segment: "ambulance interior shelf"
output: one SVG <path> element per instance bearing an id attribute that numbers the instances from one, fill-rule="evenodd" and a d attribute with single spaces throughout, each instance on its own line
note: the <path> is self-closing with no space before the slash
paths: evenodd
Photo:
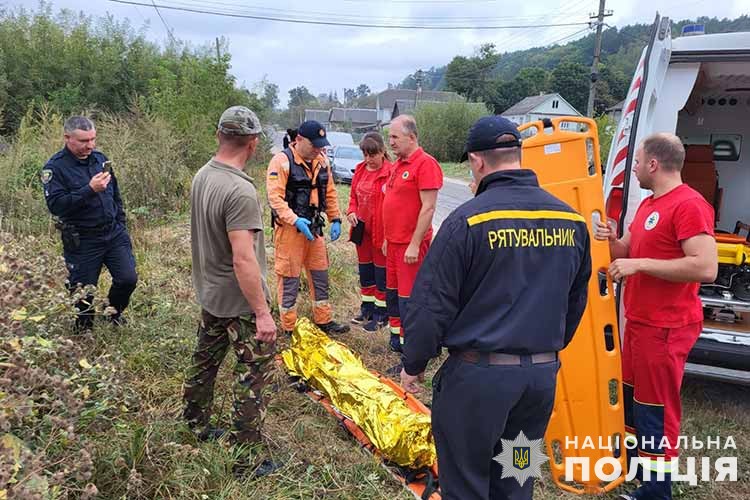
<path id="1" fill-rule="evenodd" d="M 704 328 L 719 333 L 750 333 L 750 232 L 745 237 L 739 236 L 741 231 L 750 231 L 748 224 L 738 221 L 733 233 L 725 233 L 717 232 L 716 236 L 719 268 L 717 278 L 714 283 L 701 285 L 700 294 L 704 309 Z"/>

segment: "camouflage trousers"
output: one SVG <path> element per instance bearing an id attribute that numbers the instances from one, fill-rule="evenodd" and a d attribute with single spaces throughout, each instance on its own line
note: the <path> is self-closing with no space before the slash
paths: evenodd
<path id="1" fill-rule="evenodd" d="M 236 377 L 234 385 L 233 420 L 232 437 L 234 442 L 243 443 L 256 443 L 261 441 L 261 427 L 265 414 L 265 408 L 269 397 L 270 381 L 275 355 L 275 344 L 262 343 L 255 339 L 256 330 L 255 317 L 218 318 L 203 310 L 201 314 L 201 321 L 197 334 L 197 345 L 184 386 L 184 398 L 186 405 L 183 415 L 189 425 L 194 431 L 199 432 L 207 427 L 211 413 L 216 375 L 231 343 L 237 357 L 237 362 L 233 372 Z"/>

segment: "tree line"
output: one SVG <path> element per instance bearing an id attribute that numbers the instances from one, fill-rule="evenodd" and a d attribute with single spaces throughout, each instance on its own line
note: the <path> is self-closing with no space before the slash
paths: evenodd
<path id="1" fill-rule="evenodd" d="M 483 102 L 496 113 L 501 113 L 525 97 L 550 92 L 558 92 L 572 105 L 582 113 L 586 110 L 595 37 L 593 33 L 577 40 L 563 44 L 498 54 L 496 45 L 488 44 L 480 46 L 472 56 L 455 56 L 447 66 L 431 68 L 421 73 L 422 87 L 431 90 L 450 90 L 459 93 L 470 101 Z M 651 27 L 647 24 L 636 24 L 619 28 L 609 27 L 603 31 L 601 60 L 596 88 L 595 113 L 600 114 L 607 108 L 624 99 L 631 78 L 643 48 L 648 43 Z M 750 31 L 750 16 L 744 15 L 734 20 L 703 17 L 693 20 L 683 20 L 672 23 L 672 36 L 677 38 L 683 26 L 696 23 L 705 25 L 707 33 Z M 401 88 L 417 89 L 417 72 L 407 76 L 397 85 Z"/>
<path id="2" fill-rule="evenodd" d="M 188 160 L 199 162 L 214 146 L 215 121 L 226 107 L 237 104 L 248 106 L 265 119 L 278 103 L 278 87 L 264 79 L 253 90 L 239 86 L 230 71 L 230 57 L 226 40 L 219 40 L 217 46 L 194 47 L 173 39 L 164 48 L 147 40 L 145 28 L 135 29 L 128 20 L 120 21 L 110 16 L 96 18 L 67 10 L 54 12 L 49 4 L 43 3 L 34 11 L 21 8 L 0 10 L 0 135 L 12 137 L 29 111 L 45 105 L 64 116 L 76 113 L 87 113 L 95 116 L 99 113 L 128 114 L 134 109 L 161 117 L 173 127 L 175 132 L 191 139 L 184 143 Z"/>

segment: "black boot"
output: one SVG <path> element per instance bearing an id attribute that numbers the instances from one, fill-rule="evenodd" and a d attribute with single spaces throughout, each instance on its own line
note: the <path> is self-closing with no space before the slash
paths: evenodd
<path id="1" fill-rule="evenodd" d="M 375 308 L 374 303 L 370 302 L 362 302 L 359 314 L 353 318 L 352 318 L 351 322 L 355 324 L 362 324 L 366 323 L 372 319 Z"/>
<path id="2" fill-rule="evenodd" d="M 333 335 L 346 333 L 350 330 L 349 326 L 344 324 L 338 323 L 334 321 L 330 321 L 329 323 L 323 324 L 316 324 L 316 326 L 326 334 L 333 334 Z"/>
<path id="3" fill-rule="evenodd" d="M 401 343 L 401 339 L 399 334 L 391 334 L 390 337 L 389 348 L 390 346 L 391 351 L 398 353 L 402 353 L 403 351 Z"/>
<path id="4" fill-rule="evenodd" d="M 361 327 L 366 331 L 369 332 L 377 332 L 388 324 L 387 316 L 385 312 L 385 308 L 376 307 L 376 308 L 371 320 Z"/>

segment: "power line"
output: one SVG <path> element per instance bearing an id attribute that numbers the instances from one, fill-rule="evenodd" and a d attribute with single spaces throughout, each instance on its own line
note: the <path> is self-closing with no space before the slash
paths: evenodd
<path id="1" fill-rule="evenodd" d="M 462 4 L 471 3 L 494 3 L 502 0 L 429 0 L 390 0 L 389 3 L 398 4 L 431 4 L 435 5 L 448 4 L 454 4 L 458 3 Z M 372 3 L 372 0 L 341 0 L 342 2 L 359 3 Z"/>
<path id="2" fill-rule="evenodd" d="M 259 15 L 272 15 L 268 12 L 288 14 L 290 10 L 263 6 L 259 8 L 248 7 L 241 3 L 212 0 L 203 0 L 199 1 L 189 0 L 178 1 L 168 0 L 173 7 L 197 8 L 210 8 L 225 12 Z M 503 20 L 516 21 L 526 20 L 533 21 L 540 21 L 555 17 L 561 17 L 559 13 L 518 16 L 481 16 L 465 17 L 449 15 L 435 16 L 420 15 L 419 20 L 426 19 L 440 21 L 477 21 L 494 22 Z M 316 19 L 322 17 L 324 21 L 333 18 L 349 20 L 353 18 L 369 20 L 373 23 L 388 20 L 404 21 L 405 17 L 379 16 L 374 16 L 367 14 L 354 14 L 338 12 L 326 12 L 305 10 L 304 15 L 304 20 Z M 577 15 L 584 16 L 583 12 L 572 14 L 568 11 L 565 16 Z"/>
<path id="3" fill-rule="evenodd" d="M 151 0 L 153 6 L 155 10 L 162 22 L 172 43 L 176 45 L 176 41 L 172 33 L 172 31 L 166 22 L 158 8 L 155 2 L 155 0 Z M 143 5 L 145 4 L 141 4 L 139 5 Z"/>
<path id="4" fill-rule="evenodd" d="M 588 25 L 588 22 L 555 23 L 532 25 L 483 25 L 479 26 L 467 25 L 430 25 L 396 24 L 384 24 L 349 22 L 341 22 L 318 20 L 309 20 L 269 15 L 259 15 L 232 13 L 186 7 L 181 7 L 161 4 L 157 6 L 163 9 L 209 15 L 270 21 L 299 24 L 370 28 L 397 29 L 442 30 L 486 30 L 538 28 L 551 27 Z M 138 6 L 148 6 L 148 4 L 130 0 L 109 0 L 110 2 Z M 155 0 L 151 2 L 157 7 Z"/>
<path id="5" fill-rule="evenodd" d="M 547 18 L 553 18 L 563 15 L 569 19 L 579 15 L 583 17 L 584 13 L 575 12 L 590 0 L 573 0 L 562 4 L 554 13 L 550 13 L 545 16 Z M 544 33 L 540 32 L 541 28 L 532 27 L 528 29 L 517 32 L 513 32 L 498 40 L 493 42 L 499 48 L 510 42 L 511 43 L 523 38 L 534 39 L 539 35 L 543 35 Z"/>
<path id="6" fill-rule="evenodd" d="M 562 36 L 564 37 L 549 42 L 545 42 L 544 46 L 548 46 L 558 44 L 562 42 L 570 39 L 582 33 L 589 31 L 590 28 L 586 28 L 582 29 L 568 35 Z"/>

